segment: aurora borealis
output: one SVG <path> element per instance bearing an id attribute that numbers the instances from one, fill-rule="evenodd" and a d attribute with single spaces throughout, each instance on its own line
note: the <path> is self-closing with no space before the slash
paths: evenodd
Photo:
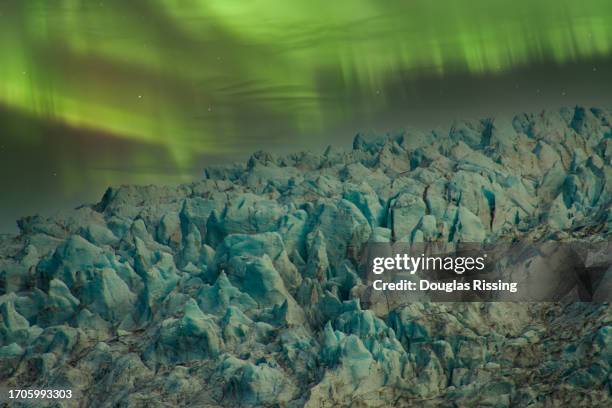
<path id="1" fill-rule="evenodd" d="M 496 1 L 487 0 L 325 1 L 152 0 L 148 1 L 7 0 L 0 2 L 0 161 L 3 189 L 2 230 L 14 216 L 42 210 L 42 203 L 97 197 L 108 184 L 169 182 L 190 179 L 210 161 L 219 162 L 257 150 L 301 146 L 321 148 L 337 135 L 348 141 L 354 130 L 364 127 L 391 128 L 414 121 L 424 124 L 439 116 L 445 119 L 471 107 L 494 115 L 499 110 L 541 108 L 549 104 L 608 103 L 612 98 L 610 72 L 612 49 L 612 4 L 609 0 L 530 0 Z"/>

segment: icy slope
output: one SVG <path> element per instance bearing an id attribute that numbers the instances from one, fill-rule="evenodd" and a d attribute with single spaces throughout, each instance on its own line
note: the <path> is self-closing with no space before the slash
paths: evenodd
<path id="1" fill-rule="evenodd" d="M 78 396 L 67 405 L 124 406 L 387 406 L 393 404 L 405 406 L 520 406 L 553 404 L 590 407 L 610 403 L 612 352 L 612 316 L 608 304 L 413 304 L 393 311 L 364 310 L 359 300 L 364 288 L 356 263 L 366 242 L 387 240 L 487 242 L 524 237 L 535 240 L 610 239 L 612 116 L 607 110 L 577 108 L 516 117 L 509 128 L 498 128 L 493 120 L 458 123 L 447 133 L 406 132 L 369 141 L 357 135 L 350 151 L 327 150 L 324 154 L 298 153 L 283 158 L 259 151 L 244 165 L 208 168 L 204 180 L 174 188 L 153 186 L 109 189 L 97 206 L 85 206 L 50 219 L 31 217 L 19 221 L 21 235 L 0 240 L 0 385 L 14 388 L 70 388 Z"/>

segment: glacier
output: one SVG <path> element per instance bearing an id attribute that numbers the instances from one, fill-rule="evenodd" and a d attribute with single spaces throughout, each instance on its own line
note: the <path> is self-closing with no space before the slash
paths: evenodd
<path id="1" fill-rule="evenodd" d="M 612 314 L 608 302 L 508 303 L 448 303 L 416 302 L 393 309 L 363 302 L 366 288 L 357 263 L 368 242 L 492 242 L 521 239 L 537 241 L 609 240 L 612 217 L 612 113 L 605 109 L 577 107 L 516 115 L 508 125 L 490 119 L 455 122 L 449 132 L 406 130 L 373 138 L 357 135 L 350 150 L 329 147 L 321 154 L 302 152 L 281 156 L 259 150 L 244 163 L 208 167 L 202 180 L 178 186 L 125 186 L 109 188 L 98 203 L 59 213 L 53 217 L 31 216 L 18 220 L 19 234 L 0 237 L 0 385 L 6 388 L 72 389 L 76 397 L 62 402 L 65 406 L 138 407 L 176 406 L 363 407 L 406 406 L 434 407 L 607 406 L 612 403 Z M 608 269 L 598 290 L 612 289 L 612 269 Z"/>

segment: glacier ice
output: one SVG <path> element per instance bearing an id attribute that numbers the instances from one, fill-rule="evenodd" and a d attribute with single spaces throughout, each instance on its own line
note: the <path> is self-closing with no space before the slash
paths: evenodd
<path id="1" fill-rule="evenodd" d="M 359 273 L 359 259 L 367 242 L 495 242 L 499 240 L 602 240 L 611 238 L 612 115 L 607 110 L 580 108 L 517 115 L 507 127 L 492 120 L 456 122 L 448 133 L 404 131 L 370 140 L 356 135 L 351 150 L 327 149 L 324 154 L 302 153 L 280 156 L 265 152 L 254 153 L 246 164 L 208 167 L 202 180 L 176 187 L 148 186 L 110 187 L 99 203 L 50 217 L 31 216 L 19 220 L 20 235 L 0 239 L 0 382 L 13 388 L 71 388 L 79 397 L 66 405 L 121 406 L 417 406 L 590 406 L 610 404 L 612 355 L 612 316 L 608 303 L 413 303 L 396 308 L 362 302 L 365 288 Z M 608 270 L 599 291 L 612 288 L 612 270 Z"/>

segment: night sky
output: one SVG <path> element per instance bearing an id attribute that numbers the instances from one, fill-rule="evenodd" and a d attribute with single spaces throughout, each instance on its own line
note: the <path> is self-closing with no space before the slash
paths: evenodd
<path id="1" fill-rule="evenodd" d="M 327 145 L 347 145 L 357 131 L 389 131 L 404 127 L 430 128 L 449 125 L 455 118 L 494 116 L 504 118 L 515 112 L 549 109 L 580 104 L 612 108 L 612 0 L 443 0 L 381 1 L 277 0 L 273 1 L 215 0 L 101 0 L 0 0 L 0 231 L 15 231 L 15 218 L 97 201 L 107 186 L 125 184 L 167 184 L 194 180 L 206 165 L 242 159 L 256 149 L 284 152 L 305 148 L 320 151 Z"/>

